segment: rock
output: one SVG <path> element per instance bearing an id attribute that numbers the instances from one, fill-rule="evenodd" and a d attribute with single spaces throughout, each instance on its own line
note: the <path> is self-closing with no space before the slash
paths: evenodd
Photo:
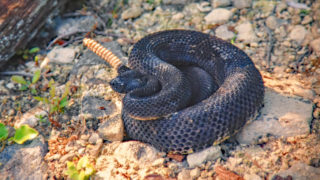
<path id="1" fill-rule="evenodd" d="M 92 134 L 88 140 L 88 142 L 92 144 L 96 144 L 97 142 L 100 138 L 98 133 L 92 133 Z"/>
<path id="2" fill-rule="evenodd" d="M 138 17 L 139 16 L 142 14 L 143 10 L 140 6 L 133 6 L 129 8 L 122 12 L 124 13 L 121 14 L 121 18 L 124 20 L 125 20 Z"/>
<path id="3" fill-rule="evenodd" d="M 50 63 L 67 64 L 73 63 L 72 62 L 75 56 L 76 52 L 76 50 L 72 48 L 68 48 L 54 47 L 47 55 L 48 60 L 49 58 Z"/>
<path id="4" fill-rule="evenodd" d="M 106 121 L 102 123 L 100 123 L 98 130 L 100 137 L 105 140 L 112 141 L 121 141 L 123 140 L 124 132 L 124 127 L 123 122 L 121 118 L 121 116 L 120 114 L 110 118 L 106 119 Z"/>
<path id="5" fill-rule="evenodd" d="M 0 154 L 0 179 L 43 179 L 46 174 L 47 168 L 46 162 L 44 161 L 44 157 L 47 152 L 47 146 L 42 136 L 40 136 L 33 140 L 22 145 L 16 144 L 6 146 L 4 150 Z"/>
<path id="6" fill-rule="evenodd" d="M 210 147 L 205 149 L 199 152 L 193 153 L 188 155 L 187 157 L 187 161 L 189 165 L 189 167 L 193 168 L 193 167 L 201 165 L 204 162 L 217 159 L 218 158 L 222 155 L 221 152 L 221 148 L 218 146 L 212 146 Z"/>
<path id="7" fill-rule="evenodd" d="M 313 21 L 311 20 L 313 20 L 311 16 L 308 15 L 304 17 L 301 23 L 301 24 L 306 25 L 304 24 L 309 24 L 309 23 Z"/>
<path id="8" fill-rule="evenodd" d="M 199 2 L 201 3 L 197 4 L 197 7 L 200 12 L 207 12 L 211 11 L 212 8 L 211 7 L 209 2 Z"/>
<path id="9" fill-rule="evenodd" d="M 26 124 L 30 126 L 31 127 L 35 127 L 40 119 L 36 117 L 40 115 L 44 116 L 48 113 L 46 111 L 39 107 L 36 107 L 31 109 L 22 115 L 22 117 L 16 120 L 14 126 L 15 128 L 19 128 L 21 125 Z"/>
<path id="10" fill-rule="evenodd" d="M 307 180 L 312 180 L 319 179 L 320 175 L 320 168 L 316 168 L 311 166 L 309 166 L 301 162 L 298 162 L 288 169 L 286 170 L 281 171 L 274 175 L 273 177 L 278 176 L 284 178 L 288 176 L 292 176 L 292 179 Z M 270 178 L 272 179 L 274 178 Z"/>
<path id="11" fill-rule="evenodd" d="M 222 25 L 218 27 L 215 31 L 216 35 L 215 33 L 216 36 L 225 40 L 229 40 L 233 38 L 236 35 L 231 31 L 229 31 L 227 25 Z"/>
<path id="12" fill-rule="evenodd" d="M 183 170 L 178 174 L 177 179 L 178 180 L 192 180 L 191 176 L 190 175 L 190 170 L 185 169 L 181 169 Z"/>
<path id="13" fill-rule="evenodd" d="M 128 142 L 121 143 L 115 150 L 113 155 L 121 164 L 125 164 L 126 161 L 137 163 L 142 166 L 148 166 L 155 162 L 157 159 L 161 158 L 160 154 L 156 149 L 149 145 L 136 141 L 126 141 Z"/>
<path id="14" fill-rule="evenodd" d="M 288 137 L 301 135 L 305 135 L 309 134 L 310 130 L 310 125 L 312 118 L 312 110 L 313 106 L 310 102 L 296 98 L 282 95 L 273 91 L 269 89 L 266 89 L 265 94 L 264 107 L 261 111 L 260 116 L 254 121 L 244 127 L 236 136 L 239 143 L 244 144 L 251 144 L 257 141 L 261 136 L 269 134 L 279 137 Z"/>
<path id="15" fill-rule="evenodd" d="M 233 1 L 233 5 L 238 9 L 249 8 L 251 6 L 252 0 L 231 0 Z"/>
<path id="16" fill-rule="evenodd" d="M 226 9 L 222 8 L 218 8 L 213 10 L 207 15 L 206 14 L 205 18 L 206 24 L 216 25 L 214 24 L 222 24 L 226 23 L 232 16 L 234 14 L 230 11 Z"/>
<path id="17" fill-rule="evenodd" d="M 266 19 L 266 23 L 267 27 L 268 27 L 273 30 L 276 29 L 279 25 L 277 18 L 274 16 L 270 16 Z"/>
<path id="18" fill-rule="evenodd" d="M 262 180 L 262 178 L 256 174 L 245 174 L 243 178 L 247 180 Z"/>
<path id="19" fill-rule="evenodd" d="M 95 118 L 100 118 L 109 115 L 113 112 L 114 112 L 116 106 L 115 105 L 113 102 L 105 100 L 100 97 L 90 96 L 84 96 L 82 100 L 82 112 L 85 116 L 89 116 Z"/>
<path id="20" fill-rule="evenodd" d="M 320 38 L 318 38 L 316 39 L 311 41 L 310 44 L 311 49 L 317 54 L 320 55 Z"/>
<path id="21" fill-rule="evenodd" d="M 192 179 L 196 179 L 200 176 L 200 172 L 201 173 L 199 168 L 197 167 L 193 169 L 190 171 L 190 176 Z"/>
<path id="22" fill-rule="evenodd" d="M 184 18 L 184 14 L 180 12 L 178 13 L 176 13 L 176 14 L 172 16 L 172 20 L 177 21 L 182 20 L 180 19 Z"/>
<path id="23" fill-rule="evenodd" d="M 93 16 L 82 16 L 78 18 L 72 17 L 74 18 L 59 19 L 58 17 L 56 21 L 57 26 L 55 30 L 55 31 L 58 36 L 62 36 L 68 34 L 68 33 L 81 32 L 90 32 L 95 24 L 98 24 L 98 28 L 99 27 L 101 23 L 99 23 L 98 19 Z"/>
<path id="24" fill-rule="evenodd" d="M 307 33 L 307 31 L 304 26 L 298 25 L 296 25 L 291 31 L 288 36 L 288 39 L 291 40 L 298 42 L 300 44 L 302 43 Z"/>
<path id="25" fill-rule="evenodd" d="M 257 40 L 257 38 L 255 34 L 251 23 L 250 22 L 246 22 L 244 23 L 243 23 L 235 27 L 236 31 L 238 31 L 237 39 L 244 42 L 245 43 L 249 43 L 253 42 Z"/>
<path id="26" fill-rule="evenodd" d="M 211 0 L 211 4 L 213 8 L 224 7 L 231 5 L 231 0 Z"/>

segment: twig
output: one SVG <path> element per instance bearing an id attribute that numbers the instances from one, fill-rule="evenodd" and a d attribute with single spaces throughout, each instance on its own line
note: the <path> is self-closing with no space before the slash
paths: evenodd
<path id="1" fill-rule="evenodd" d="M 79 33 L 88 33 L 88 31 L 86 30 L 77 30 L 72 32 L 71 32 L 61 35 L 57 37 L 53 40 L 51 41 L 47 47 L 47 50 L 51 48 L 51 46 L 57 42 L 59 40 L 66 37 Z"/>
<path id="2" fill-rule="evenodd" d="M 24 72 L 16 71 L 8 71 L 4 72 L 0 72 L 0 76 L 9 76 L 16 75 L 29 77 L 33 77 L 33 74 Z"/>

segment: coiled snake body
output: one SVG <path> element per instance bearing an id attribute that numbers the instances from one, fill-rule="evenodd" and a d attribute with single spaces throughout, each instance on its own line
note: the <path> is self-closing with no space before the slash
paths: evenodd
<path id="1" fill-rule="evenodd" d="M 118 71 L 120 75 L 110 83 L 115 90 L 126 94 L 123 100 L 122 116 L 127 134 L 134 139 L 151 144 L 162 151 L 180 153 L 188 153 L 200 150 L 214 144 L 222 141 L 242 128 L 245 124 L 261 107 L 264 95 L 264 88 L 261 76 L 251 60 L 244 52 L 231 44 L 213 36 L 199 32 L 184 30 L 169 30 L 152 34 L 143 38 L 134 45 L 129 57 L 129 69 L 121 66 Z"/>

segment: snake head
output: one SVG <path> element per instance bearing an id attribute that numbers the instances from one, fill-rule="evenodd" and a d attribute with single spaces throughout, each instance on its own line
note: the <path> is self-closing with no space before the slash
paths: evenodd
<path id="1" fill-rule="evenodd" d="M 147 81 L 147 79 L 145 76 L 138 72 L 134 70 L 128 68 L 126 69 L 122 69 L 118 70 L 119 75 L 115 78 L 110 81 L 111 88 L 115 91 L 119 93 L 127 93 L 140 88 L 146 85 Z"/>

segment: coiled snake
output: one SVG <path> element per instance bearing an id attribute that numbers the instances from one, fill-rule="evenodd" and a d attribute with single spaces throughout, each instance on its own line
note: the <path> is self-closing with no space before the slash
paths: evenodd
<path id="1" fill-rule="evenodd" d="M 110 82 L 114 90 L 126 94 L 123 100 L 122 116 L 127 134 L 133 139 L 148 143 L 163 151 L 178 153 L 188 153 L 200 150 L 214 144 L 219 143 L 240 130 L 252 116 L 254 116 L 262 105 L 264 94 L 263 82 L 260 74 L 249 57 L 241 50 L 231 44 L 213 36 L 199 32 L 186 30 L 168 30 L 149 35 L 143 38 L 135 44 L 130 54 L 128 62 L 130 69 L 122 66 L 118 69 L 119 76 Z"/>

